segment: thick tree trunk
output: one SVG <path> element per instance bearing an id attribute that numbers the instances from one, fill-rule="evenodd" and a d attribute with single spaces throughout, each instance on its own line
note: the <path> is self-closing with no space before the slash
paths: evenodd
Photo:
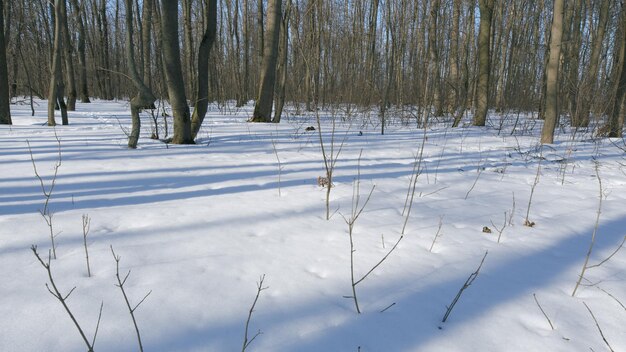
<path id="1" fill-rule="evenodd" d="M 181 65 L 181 57 L 178 34 L 178 1 L 161 1 L 161 22 L 163 46 L 163 58 L 166 75 L 167 87 L 170 102 L 174 119 L 174 134 L 171 142 L 175 144 L 193 144 L 193 140 L 191 130 L 191 119 L 190 112 L 185 93 L 185 87 Z"/>
<path id="2" fill-rule="evenodd" d="M 288 1 L 287 8 L 281 20 L 281 26 L 279 44 L 279 55 L 277 71 L 278 80 L 276 86 L 275 113 L 272 122 L 276 123 L 280 122 L 285 102 L 285 90 L 287 74 L 288 54 L 288 46 L 289 34 L 288 30 L 291 7 L 291 1 Z"/>
<path id="3" fill-rule="evenodd" d="M 0 124 L 12 124 L 12 121 L 10 111 L 9 90 L 8 77 L 8 70 L 7 65 L 5 44 L 4 25 L 4 1 L 0 0 L 0 27 L 2 30 L 0 34 Z"/>
<path id="4" fill-rule="evenodd" d="M 251 122 L 271 122 L 271 116 L 274 94 L 274 89 L 276 77 L 276 67 L 278 52 L 278 46 L 280 30 L 281 8 L 282 0 L 270 0 L 268 3 L 268 10 L 267 29 L 265 33 L 264 45 L 264 53 L 261 68 L 260 85 L 253 115 Z"/>
<path id="5" fill-rule="evenodd" d="M 563 28 L 563 16 L 564 0 L 554 0 L 553 20 L 551 30 L 550 53 L 546 69 L 545 111 L 544 115 L 545 119 L 541 135 L 541 144 L 549 144 L 553 143 L 554 137 L 554 132 L 559 119 L 558 92 L 558 80 Z"/>
<path id="6" fill-rule="evenodd" d="M 490 39 L 491 21 L 494 5 L 494 0 L 479 0 L 480 18 L 480 23 L 478 41 L 478 78 L 476 88 L 474 126 L 485 126 L 488 109 L 489 86 L 490 76 Z"/>
<path id="7" fill-rule="evenodd" d="M 211 50 L 216 38 L 217 22 L 217 0 L 209 0 L 205 7 L 205 20 L 206 26 L 204 34 L 201 40 L 198 52 L 198 58 L 197 95 L 197 99 L 193 113 L 191 126 L 192 138 L 195 140 L 205 117 L 208 107 L 209 79 L 209 59 Z"/>

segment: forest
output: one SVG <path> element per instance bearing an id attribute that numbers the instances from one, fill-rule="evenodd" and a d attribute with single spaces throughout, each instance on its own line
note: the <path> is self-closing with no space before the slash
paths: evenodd
<path id="1" fill-rule="evenodd" d="M 618 0 L 0 0 L 0 305 L 0 351 L 315 352 L 626 351 L 626 140 L 623 136 L 626 96 L 626 5 Z"/>
<path id="2" fill-rule="evenodd" d="M 541 142 L 552 143 L 554 126 L 564 123 L 576 127 L 588 127 L 591 121 L 603 121 L 598 133 L 612 137 L 621 136 L 624 121 L 622 109 L 626 77 L 624 53 L 625 10 L 621 2 L 601 0 L 511 0 L 346 1 L 304 0 L 221 0 L 217 1 L 93 0 L 47 1 L 3 1 L 4 50 L 0 55 L 3 123 L 11 123 L 6 95 L 12 103 L 29 96 L 42 98 L 59 97 L 54 106 L 73 111 L 77 99 L 84 103 L 94 99 L 125 99 L 134 101 L 133 109 L 152 108 L 155 101 L 169 101 L 176 122 L 172 143 L 192 143 L 209 102 L 236 100 L 239 107 L 254 99 L 256 107 L 252 121 L 279 122 L 285 101 L 310 111 L 320 108 L 376 109 L 383 125 L 389 110 L 419 124 L 431 117 L 449 116 L 455 127 L 468 109 L 474 113 L 473 125 L 482 126 L 488 110 L 536 112 L 539 119 L 546 120 Z M 53 111 L 49 110 L 50 125 L 56 124 Z M 195 108 L 191 118 L 189 107 Z"/>

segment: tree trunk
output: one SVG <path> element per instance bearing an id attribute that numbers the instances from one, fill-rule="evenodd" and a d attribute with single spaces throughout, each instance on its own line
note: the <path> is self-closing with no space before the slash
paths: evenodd
<path id="1" fill-rule="evenodd" d="M 85 31 L 82 10 L 78 0 L 71 0 L 75 12 L 75 16 L 78 28 L 78 41 L 77 46 L 79 65 L 79 94 L 82 103 L 90 103 L 89 93 L 87 81 L 87 65 L 85 49 Z"/>
<path id="2" fill-rule="evenodd" d="M 174 134 L 171 142 L 175 144 L 193 144 L 193 140 L 191 132 L 191 123 L 190 112 L 185 93 L 185 88 L 181 64 L 181 57 L 178 34 L 178 1 L 161 1 L 161 20 L 163 47 L 163 59 L 165 68 L 168 93 L 174 119 Z"/>
<path id="3" fill-rule="evenodd" d="M 191 129 L 192 131 L 192 138 L 195 140 L 205 117 L 208 107 L 209 79 L 209 59 L 211 50 L 216 38 L 217 10 L 217 0 L 209 0 L 205 7 L 205 20 L 206 26 L 205 31 L 199 46 L 198 53 L 197 99 L 195 107 L 193 112 Z"/>
<path id="4" fill-rule="evenodd" d="M 615 96 L 613 102 L 613 107 L 609 115 L 608 128 L 608 137 L 614 137 L 621 138 L 624 122 L 625 107 L 624 106 L 624 99 L 626 91 L 626 7 L 622 7 L 621 14 L 622 27 L 621 40 L 621 47 L 619 53 L 619 60 L 617 64 L 619 68 L 613 70 L 618 75 L 615 90 Z"/>
<path id="5" fill-rule="evenodd" d="M 270 0 L 268 3 L 268 10 L 267 29 L 265 32 L 263 61 L 262 59 L 259 91 L 253 115 L 251 122 L 270 122 L 274 95 L 274 89 L 276 77 L 276 67 L 278 52 L 278 46 L 280 30 L 281 10 L 281 6 L 282 0 Z"/>
<path id="6" fill-rule="evenodd" d="M 460 88 L 459 79 L 458 54 L 460 26 L 461 0 L 454 0 L 453 5 L 453 9 L 450 50 L 450 69 L 448 83 L 448 113 L 455 114 L 458 106 L 459 88 Z"/>
<path id="7" fill-rule="evenodd" d="M 7 66 L 5 42 L 4 27 L 4 1 L 0 0 L 0 27 L 2 30 L 0 34 L 0 124 L 5 124 L 12 125 L 10 110 L 8 75 L 8 70 Z"/>
<path id="8" fill-rule="evenodd" d="M 490 41 L 491 21 L 494 5 L 494 0 L 479 0 L 480 18 L 480 23 L 478 41 L 478 78 L 476 88 L 474 126 L 485 126 L 488 109 L 489 86 L 490 76 Z"/>
<path id="9" fill-rule="evenodd" d="M 152 90 L 151 57 L 152 59 L 151 46 L 152 19 L 154 5 L 153 0 L 143 0 L 142 11 L 142 37 L 143 59 L 142 61 L 144 66 L 142 70 L 143 74 L 143 81 L 148 88 Z"/>
<path id="10" fill-rule="evenodd" d="M 55 115 L 55 109 L 59 92 L 59 85 L 62 79 L 62 69 L 61 65 L 62 57 L 61 53 L 62 47 L 62 24 L 61 20 L 62 16 L 61 8 L 64 4 L 64 0 L 55 0 L 54 9 L 55 20 L 54 23 L 54 41 L 52 55 L 51 77 L 50 81 L 48 99 L 48 126 L 56 126 Z"/>
<path id="11" fill-rule="evenodd" d="M 67 10 L 65 0 L 63 0 L 62 13 L 63 37 L 63 47 L 65 51 L 64 57 L 67 81 L 68 85 L 68 91 L 67 110 L 71 111 L 75 111 L 76 107 L 77 94 L 75 76 L 73 66 L 73 48 L 71 44 L 71 37 L 69 32 Z"/>
<path id="12" fill-rule="evenodd" d="M 603 49 L 603 43 L 605 36 L 609 14 L 610 2 L 602 0 L 598 22 L 598 27 L 594 35 L 589 67 L 585 72 L 583 83 L 581 89 L 582 96 L 580 98 L 581 106 L 576 109 L 577 113 L 572 122 L 575 127 L 588 127 L 590 120 L 590 113 L 592 102 L 596 97 L 596 92 L 599 68 L 600 56 Z"/>
<path id="13" fill-rule="evenodd" d="M 563 16 L 564 0 L 554 0 L 553 20 L 551 30 L 550 53 L 546 69 L 545 111 L 544 115 L 545 119 L 541 134 L 541 144 L 553 144 L 555 128 L 558 122 L 559 117 L 558 94 L 558 82 L 560 58 L 563 28 Z"/>
<path id="14" fill-rule="evenodd" d="M 128 145 L 129 148 L 136 148 L 140 134 L 140 129 L 141 123 L 139 114 L 142 109 L 153 107 L 156 98 L 150 89 L 145 84 L 137 69 L 133 45 L 133 9 L 132 0 L 125 0 L 126 14 L 126 43 L 125 48 L 127 64 L 129 68 L 131 78 L 135 87 L 138 92 L 136 96 L 132 98 L 130 103 L 131 107 L 132 128 L 129 136 Z"/>
<path id="15" fill-rule="evenodd" d="M 289 35 L 288 31 L 291 6 L 291 1 L 289 0 L 287 4 L 287 8 L 281 19 L 281 24 L 278 56 L 279 54 L 277 71 L 278 81 L 276 87 L 276 99 L 275 106 L 276 104 L 275 113 L 272 122 L 276 123 L 280 122 L 285 102 L 285 88 L 287 75 L 288 55 L 288 45 Z"/>

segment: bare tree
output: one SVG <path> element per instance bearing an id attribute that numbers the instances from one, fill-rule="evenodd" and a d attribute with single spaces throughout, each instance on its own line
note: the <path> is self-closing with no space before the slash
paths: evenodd
<path id="1" fill-rule="evenodd" d="M 5 38 L 4 31 L 4 4 L 3 0 L 0 0 L 0 71 L 0 124 L 12 124 L 12 121 L 10 111 L 8 72 L 6 56 Z"/>
<path id="2" fill-rule="evenodd" d="M 129 136 L 128 145 L 129 148 L 136 148 L 140 134 L 140 130 L 141 122 L 139 114 L 142 109 L 149 108 L 153 106 L 156 99 L 153 93 L 145 84 L 137 69 L 133 45 L 133 9 L 132 0 L 125 0 L 126 14 L 126 24 L 127 28 L 126 35 L 126 58 L 130 73 L 130 76 L 137 91 L 136 96 L 132 98 L 130 103 L 131 107 L 132 128 Z"/>
<path id="3" fill-rule="evenodd" d="M 486 122 L 488 108 L 490 69 L 490 53 L 491 23 L 494 5 L 494 0 L 479 0 L 480 18 L 480 23 L 478 41 L 478 79 L 476 89 L 474 125 L 479 126 L 484 126 Z"/>
<path id="4" fill-rule="evenodd" d="M 546 69 L 545 112 L 545 119 L 541 134 L 541 143 L 548 144 L 553 143 L 555 128 L 558 122 L 559 117 L 558 96 L 558 81 L 561 49 L 563 29 L 563 18 L 564 0 L 554 0 L 553 19 L 551 28 L 550 51 L 548 62 Z"/>
<path id="5" fill-rule="evenodd" d="M 192 133 L 192 139 L 196 138 L 206 114 L 208 107 L 209 81 L 209 59 L 210 53 L 216 38 L 217 14 L 217 0 L 205 0 L 206 2 L 204 15 L 206 26 L 204 34 L 201 40 L 198 52 L 198 56 L 197 99 L 192 117 L 192 123 L 191 127 Z"/>
<path id="6" fill-rule="evenodd" d="M 191 131 L 191 119 L 190 112 L 185 93 L 185 88 L 182 70 L 178 30 L 178 1 L 161 1 L 161 24 L 163 48 L 163 58 L 165 69 L 168 94 L 174 118 L 174 134 L 171 142 L 175 144 L 194 144 Z"/>
<path id="7" fill-rule="evenodd" d="M 261 68 L 261 79 L 254 111 L 251 122 L 271 122 L 271 115 L 274 97 L 274 89 L 276 78 L 276 69 L 281 19 L 281 10 L 282 0 L 269 0 L 268 7 L 267 29 L 265 33 L 263 57 Z"/>

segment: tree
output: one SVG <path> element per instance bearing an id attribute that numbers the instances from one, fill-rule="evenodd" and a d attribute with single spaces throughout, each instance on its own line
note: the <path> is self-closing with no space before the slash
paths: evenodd
<path id="1" fill-rule="evenodd" d="M 474 126 L 485 126 L 488 109 L 489 86 L 490 76 L 490 53 L 491 23 L 494 5 L 494 0 L 479 0 L 480 19 L 480 23 L 478 39 L 478 79 L 476 88 Z"/>
<path id="2" fill-rule="evenodd" d="M 171 143 L 178 144 L 194 144 L 191 131 L 191 122 L 190 111 L 185 92 L 185 88 L 181 64 L 181 57 L 178 30 L 178 1 L 171 1 L 161 1 L 161 24 L 163 48 L 163 59 L 165 68 L 167 88 L 170 102 L 174 119 L 174 133 Z"/>
<path id="3" fill-rule="evenodd" d="M 260 84 L 257 98 L 253 115 L 251 122 L 271 122 L 271 115 L 274 97 L 274 89 L 276 78 L 276 69 L 281 21 L 281 6 L 282 0 L 269 0 L 267 12 L 267 28 L 265 32 L 263 59 L 262 59 Z"/>
<path id="4" fill-rule="evenodd" d="M 622 137 L 622 131 L 624 123 L 624 97 L 626 94 L 626 7 L 622 7 L 621 14 L 620 14 L 622 23 L 621 28 L 621 46 L 618 55 L 618 61 L 614 70 L 616 78 L 615 96 L 614 97 L 612 110 L 610 112 L 608 124 L 608 137 Z"/>
<path id="5" fill-rule="evenodd" d="M 137 91 L 136 96 L 132 98 L 130 103 L 131 107 L 132 128 L 129 136 L 128 145 L 129 148 L 136 148 L 140 134 L 140 129 L 141 123 L 139 113 L 142 109 L 153 107 L 156 98 L 150 89 L 143 80 L 138 71 L 133 46 L 133 7 L 132 0 L 125 0 L 126 14 L 126 58 L 130 73 L 130 76 Z"/>
<path id="6" fill-rule="evenodd" d="M 552 21 L 548 62 L 546 68 L 545 110 L 545 119 L 541 134 L 541 144 L 549 144 L 553 143 L 555 128 L 559 118 L 558 95 L 558 80 L 563 28 L 563 20 L 564 0 L 554 0 L 553 21 Z"/>
<path id="7" fill-rule="evenodd" d="M 62 7 L 65 7 L 65 0 L 55 0 L 54 7 L 55 20 L 54 23 L 54 41 L 52 53 L 52 61 L 49 91 L 48 98 L 48 126 L 56 126 L 55 115 L 55 107 L 58 102 L 61 109 L 62 115 L 67 113 L 64 111 L 63 92 L 62 69 L 61 65 L 62 55 L 62 49 L 63 11 Z M 63 124 L 66 124 L 66 119 L 64 115 Z"/>
<path id="8" fill-rule="evenodd" d="M 0 124 L 12 124 L 10 109 L 8 76 L 8 72 L 5 46 L 4 23 L 4 1 L 0 0 Z"/>
<path id="9" fill-rule="evenodd" d="M 208 107 L 209 81 L 209 61 L 210 53 L 216 39 L 217 23 L 217 0 L 208 0 L 206 4 L 204 16 L 206 25 L 204 34 L 201 40 L 198 52 L 198 59 L 197 68 L 198 72 L 197 81 L 197 99 L 192 117 L 192 123 L 191 127 L 192 137 L 195 140 L 205 117 Z"/>
<path id="10" fill-rule="evenodd" d="M 79 90 L 80 98 L 82 103 L 90 103 L 89 92 L 87 81 L 87 62 L 85 48 L 85 38 L 86 36 L 83 18 L 83 12 L 78 0 L 70 0 L 75 13 L 75 17 L 78 28 L 78 41 L 77 46 L 79 65 Z"/>

